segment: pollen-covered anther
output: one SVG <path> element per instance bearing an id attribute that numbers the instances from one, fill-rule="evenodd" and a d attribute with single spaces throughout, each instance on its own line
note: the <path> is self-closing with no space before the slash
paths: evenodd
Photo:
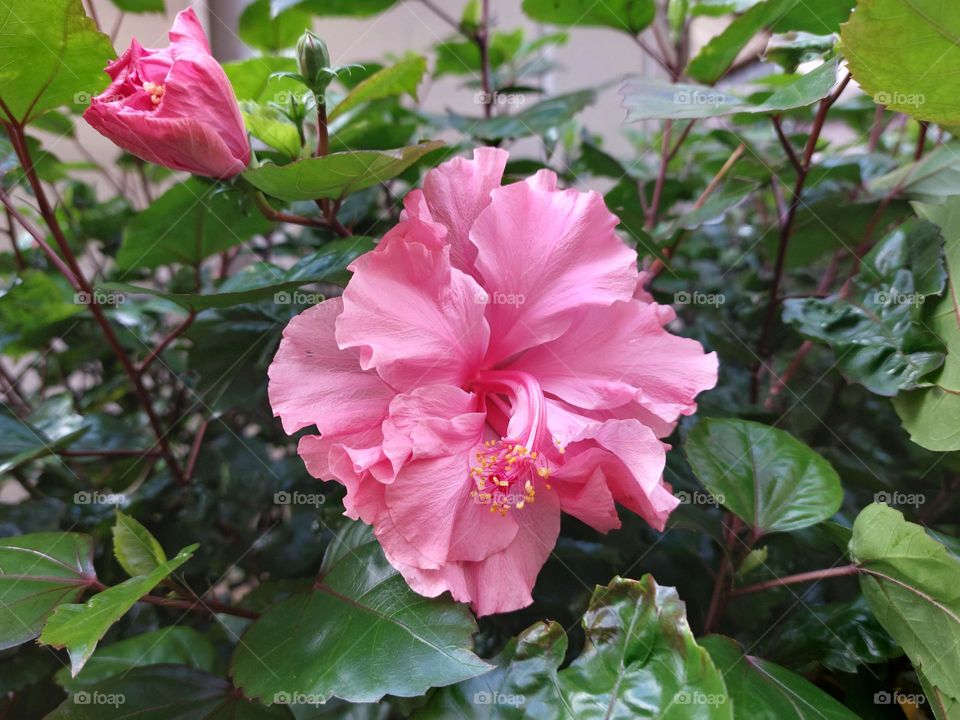
<path id="1" fill-rule="evenodd" d="M 470 494 L 478 502 L 490 505 L 490 512 L 498 512 L 503 515 L 512 508 L 520 509 L 535 502 L 537 480 L 549 478 L 551 472 L 541 455 L 515 440 L 503 439 L 485 442 L 482 449 L 476 451 L 475 464 L 470 471 L 477 489 Z"/>
<path id="2" fill-rule="evenodd" d="M 151 96 L 151 101 L 154 105 L 158 105 L 160 103 L 164 93 L 165 87 L 161 84 L 155 83 L 147 81 L 143 83 L 143 90 Z"/>

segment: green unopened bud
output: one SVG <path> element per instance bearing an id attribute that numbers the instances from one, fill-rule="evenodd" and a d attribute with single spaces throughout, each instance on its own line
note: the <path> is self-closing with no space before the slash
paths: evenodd
<path id="1" fill-rule="evenodd" d="M 310 30 L 306 30 L 297 43 L 297 56 L 298 70 L 315 92 L 322 93 L 330 81 L 329 73 L 330 63 L 330 56 L 326 45 L 322 39 Z"/>

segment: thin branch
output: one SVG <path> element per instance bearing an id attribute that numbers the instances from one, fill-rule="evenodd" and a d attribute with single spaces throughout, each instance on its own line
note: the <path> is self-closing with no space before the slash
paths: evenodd
<path id="1" fill-rule="evenodd" d="M 326 219 L 320 218 L 297 215 L 279 211 L 273 208 L 262 194 L 258 192 L 254 194 L 254 203 L 257 208 L 266 218 L 275 222 L 287 223 L 309 227 L 322 228 L 332 230 L 345 237 L 351 235 L 347 230 L 345 235 L 335 227 L 330 224 Z"/>
<path id="2" fill-rule="evenodd" d="M 193 476 L 200 449 L 207 430 L 209 425 L 210 419 L 204 419 L 197 431 L 187 464 L 185 472 L 185 483 L 189 483 Z"/>
<path id="3" fill-rule="evenodd" d="M 828 112 L 851 80 L 851 75 L 847 73 L 836 89 L 820 103 L 799 167 L 790 203 L 780 231 L 778 248 L 767 306 L 756 347 L 755 354 L 758 359 L 751 372 L 750 401 L 756 404 L 759 392 L 759 378 L 763 365 L 763 360 L 767 355 L 767 342 L 772 329 L 779 305 L 779 295 L 788 247 L 789 243 L 816 147 L 824 126 Z"/>
<path id="4" fill-rule="evenodd" d="M 420 0 L 421 3 L 456 31 L 462 33 L 464 29 L 460 23 L 430 0 Z"/>
<path id="5" fill-rule="evenodd" d="M 170 598 L 151 595 L 145 595 L 138 599 L 138 602 L 164 607 L 182 609 L 208 615 L 219 614 L 226 614 L 251 619 L 258 619 L 260 614 L 252 610 L 235 606 L 212 599 L 205 599 L 201 598 L 193 599 Z M 94 580 L 88 586 L 100 593 L 109 587 L 98 581 Z"/>
<path id="6" fill-rule="evenodd" d="M 164 430 L 154 409 L 152 401 L 132 361 L 120 342 L 109 321 L 98 302 L 92 287 L 84 276 L 65 236 L 38 176 L 27 146 L 23 125 L 10 123 L 5 125 L 11 142 L 36 198 L 40 213 L 51 233 L 63 257 L 63 262 L 55 263 L 68 280 L 72 280 L 79 290 L 87 294 L 90 299 L 88 306 L 107 343 L 117 358 L 130 381 L 140 404 L 143 408 L 170 471 L 177 478 L 182 477 L 182 472 L 169 444 Z M 12 117 L 6 105 L 0 99 L 0 106 Z M 65 274 L 62 266 L 64 262 L 71 272 Z"/>
<path id="7" fill-rule="evenodd" d="M 47 257 L 50 262 L 68 281 L 74 290 L 81 291 L 81 286 L 72 271 L 46 241 L 45 236 L 15 208 L 7 194 L 0 189 L 0 201 L 5 207 L 8 217 L 15 219 L 31 236 Z"/>
<path id="8" fill-rule="evenodd" d="M 489 0 L 481 0 L 481 22 L 473 38 L 479 49 L 481 65 L 481 79 L 484 98 L 484 116 L 489 119 L 492 115 L 494 103 L 492 81 L 492 73 L 489 49 L 489 23 L 490 19 Z"/>
<path id="9" fill-rule="evenodd" d="M 649 231 L 656 225 L 663 188 L 665 182 L 670 153 L 671 144 L 672 120 L 665 121 L 661 144 L 661 160 L 657 177 L 655 183 L 649 210 L 646 218 L 645 227 Z"/>
<path id="10" fill-rule="evenodd" d="M 101 457 L 106 458 L 115 457 L 119 458 L 128 457 L 157 457 L 161 455 L 160 450 L 151 448 L 139 449 L 124 449 L 105 448 L 101 449 L 67 450 L 60 450 L 56 454 L 63 457 L 81 458 L 88 457 Z"/>
<path id="11" fill-rule="evenodd" d="M 712 179 L 693 205 L 692 211 L 700 210 L 722 181 L 725 176 L 745 151 L 745 144 L 741 143 L 732 153 Z M 658 276 L 665 266 L 663 262 L 658 258 L 651 265 L 648 271 L 650 280 Z M 668 251 L 663 252 L 666 258 L 673 257 L 679 245 L 690 232 L 683 232 Z"/>
<path id="12" fill-rule="evenodd" d="M 849 576 L 858 574 L 860 570 L 855 564 L 807 572 L 782 577 L 734 589 L 730 592 L 730 596 L 739 596 L 783 586 L 821 580 L 827 578 Z"/>
<path id="13" fill-rule="evenodd" d="M 138 374 L 142 376 L 152 364 L 175 339 L 189 328 L 196 316 L 196 311 L 191 308 L 187 318 L 164 337 L 158 345 L 151 351 L 138 368 Z"/>
<path id="14" fill-rule="evenodd" d="M 785 134 L 782 126 L 781 117 L 778 115 L 772 115 L 771 118 L 773 124 L 778 138 L 787 155 L 795 169 L 799 173 L 803 172 L 803 168 L 799 158 L 796 153 L 791 143 Z"/>

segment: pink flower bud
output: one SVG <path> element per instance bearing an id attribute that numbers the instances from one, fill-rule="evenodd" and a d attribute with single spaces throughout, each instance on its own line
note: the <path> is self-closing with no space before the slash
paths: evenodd
<path id="1" fill-rule="evenodd" d="M 170 47 L 155 50 L 144 48 L 134 39 L 129 48 L 105 69 L 113 81 L 103 93 L 94 97 L 84 116 L 89 124 L 120 147 L 147 161 L 173 169 L 216 178 L 228 178 L 243 172 L 250 160 L 250 147 L 234 92 L 222 68 L 212 56 L 206 36 L 194 11 L 187 9 L 179 13 L 169 34 Z"/>

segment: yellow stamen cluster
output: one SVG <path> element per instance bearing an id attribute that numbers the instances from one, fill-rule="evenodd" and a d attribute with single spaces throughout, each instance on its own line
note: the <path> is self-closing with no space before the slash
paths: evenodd
<path id="1" fill-rule="evenodd" d="M 549 468 L 536 465 L 540 455 L 521 444 L 505 440 L 491 440 L 484 443 L 484 448 L 476 452 L 476 463 L 470 471 L 477 488 L 470 496 L 482 504 L 490 504 L 490 512 L 499 512 L 503 516 L 512 508 L 522 509 L 526 504 L 535 502 L 536 490 L 533 480 L 535 476 L 545 479 L 550 476 Z"/>
<path id="2" fill-rule="evenodd" d="M 158 105 L 160 103 L 164 93 L 164 86 L 161 84 L 153 83 L 148 81 L 143 83 L 143 90 L 151 96 L 151 101 L 154 105 Z"/>

